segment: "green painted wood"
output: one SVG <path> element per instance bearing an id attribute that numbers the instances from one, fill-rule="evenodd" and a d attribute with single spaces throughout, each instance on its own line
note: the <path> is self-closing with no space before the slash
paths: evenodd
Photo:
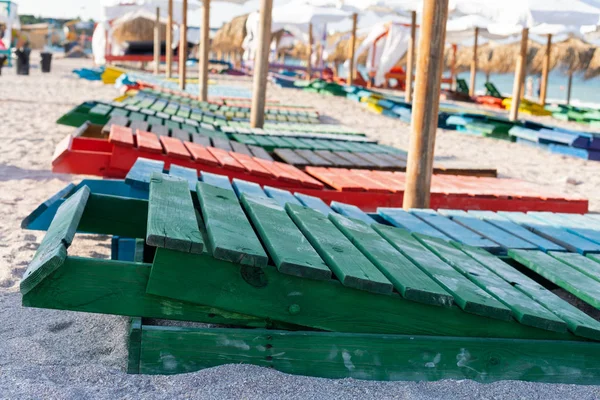
<path id="1" fill-rule="evenodd" d="M 78 232 L 112 235 L 135 238 L 146 238 L 146 231 L 148 207 L 148 201 L 139 199 L 97 194 L 91 193 L 77 229 Z"/>
<path id="2" fill-rule="evenodd" d="M 592 258 L 586 257 L 576 253 L 550 252 L 549 254 L 553 257 L 567 264 L 573 268 L 595 280 L 600 282 L 600 263 L 593 260 Z"/>
<path id="3" fill-rule="evenodd" d="M 140 374 L 140 361 L 142 342 L 142 319 L 138 317 L 133 317 L 130 321 L 129 333 L 128 338 L 128 357 L 127 374 Z"/>
<path id="4" fill-rule="evenodd" d="M 204 243 L 198 225 L 188 182 L 176 177 L 169 176 L 154 172 L 151 177 L 148 212 L 148 216 L 146 241 L 148 245 L 193 253 L 203 253 Z"/>
<path id="5" fill-rule="evenodd" d="M 263 197 L 249 196 L 241 194 L 241 203 L 268 251 L 269 255 L 281 273 L 313 279 L 331 279 L 332 274 L 330 270 L 305 237 L 290 218 L 283 207 L 275 200 Z"/>
<path id="6" fill-rule="evenodd" d="M 330 214 L 329 218 L 334 224 L 392 283 L 397 291 L 406 299 L 422 303 L 450 307 L 453 303 L 453 297 L 446 291 L 398 251 L 367 224 L 359 220 L 346 217 L 336 214 Z"/>
<path id="7" fill-rule="evenodd" d="M 498 275 L 513 286 L 520 290 L 532 299 L 542 305 L 565 321 L 570 331 L 579 336 L 600 341 L 600 323 L 575 307 L 566 302 L 553 293 L 542 286 L 532 279 L 521 273 L 500 259 L 483 250 L 453 242 L 454 246 L 459 248 L 464 252 L 478 261 L 492 272 Z"/>
<path id="8" fill-rule="evenodd" d="M 420 235 L 415 235 L 422 243 L 438 256 L 496 299 L 510 310 L 514 318 L 522 324 L 544 329 L 563 332 L 567 329 L 565 322 L 540 305 L 512 286 L 497 275 L 492 273 L 480 263 L 446 241 L 436 238 L 432 238 Z"/>
<path id="9" fill-rule="evenodd" d="M 588 254 L 587 257 L 599 263 L 600 263 L 600 254 Z"/>
<path id="10" fill-rule="evenodd" d="M 600 282 L 595 280 L 553 257 L 540 251 L 516 250 L 509 250 L 508 255 L 513 259 L 577 297 L 595 307 L 600 309 Z"/>
<path id="11" fill-rule="evenodd" d="M 501 339 L 335 333 L 325 332 L 295 332 L 222 328 L 196 328 L 153 326 L 144 324 L 142 328 L 142 351 L 140 355 L 140 372 L 146 374 L 166 374 L 187 373 L 224 364 L 250 364 L 273 368 L 286 373 L 337 379 L 346 378 L 387 381 L 398 380 L 431 381 L 443 379 L 468 379 L 486 383 L 502 380 L 520 380 L 557 383 L 598 384 L 600 380 L 600 369 L 597 360 L 600 355 L 600 344 L 594 343 Z M 171 362 L 164 362 L 167 353 Z"/>
<path id="12" fill-rule="evenodd" d="M 287 203 L 285 208 L 292 219 L 343 285 L 354 288 L 379 293 L 392 293 L 393 286 L 387 278 L 343 235 L 327 217 L 317 211 L 293 204 Z"/>
<path id="13" fill-rule="evenodd" d="M 67 256 L 67 249 L 71 244 L 76 232 L 84 211 L 85 207 L 90 195 L 90 189 L 85 185 L 58 207 L 58 208 L 45 236 L 41 242 L 33 258 L 23 276 L 20 286 L 20 290 L 22 294 L 26 294 L 56 270 L 63 263 Z"/>
<path id="14" fill-rule="evenodd" d="M 506 308 L 491 296 L 466 278 L 460 273 L 427 249 L 406 231 L 393 227 L 373 223 L 373 228 L 385 239 L 405 256 L 445 289 L 454 297 L 454 301 L 465 311 L 474 314 L 493 317 L 502 319 L 506 319 L 507 312 Z"/>
<path id="15" fill-rule="evenodd" d="M 243 211 L 233 190 L 224 189 L 201 182 L 197 183 L 197 193 L 208 236 L 210 250 L 214 258 L 251 266 L 262 267 L 267 267 L 268 257 Z"/>

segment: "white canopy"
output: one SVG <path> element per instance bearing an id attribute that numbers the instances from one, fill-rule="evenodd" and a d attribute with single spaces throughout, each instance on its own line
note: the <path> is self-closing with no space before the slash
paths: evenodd
<path id="1" fill-rule="evenodd" d="M 314 25 L 320 25 L 340 21 L 351 16 L 350 12 L 341 9 L 330 7 L 320 7 L 309 4 L 305 1 L 301 0 L 296 0 L 281 6 L 274 7 L 272 11 L 272 21 L 274 25 L 307 25 L 311 23 Z"/>

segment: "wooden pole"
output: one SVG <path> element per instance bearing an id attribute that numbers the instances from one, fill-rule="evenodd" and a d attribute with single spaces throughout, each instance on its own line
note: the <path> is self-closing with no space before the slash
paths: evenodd
<path id="1" fill-rule="evenodd" d="M 308 51 L 307 74 L 308 78 L 306 79 L 310 80 L 312 75 L 312 46 L 313 40 L 312 23 L 309 23 L 308 28 Z"/>
<path id="2" fill-rule="evenodd" d="M 172 73 L 172 65 L 173 59 L 172 55 L 173 55 L 172 45 L 173 15 L 173 0 L 168 0 L 168 11 L 166 33 L 166 77 L 171 79 Z"/>
<path id="3" fill-rule="evenodd" d="M 446 25 L 448 13 L 448 0 L 424 0 L 416 74 L 415 89 L 412 112 L 411 129 L 411 134 L 407 166 L 406 185 L 403 202 L 403 208 L 428 208 L 430 203 L 430 191 L 436 131 L 437 127 L 441 78 L 443 67 L 443 59 Z"/>
<path id="4" fill-rule="evenodd" d="M 157 75 L 159 74 L 160 66 L 161 44 L 160 35 L 160 9 L 158 6 L 156 9 L 156 16 L 154 28 L 154 74 Z"/>
<path id="5" fill-rule="evenodd" d="M 358 16 L 355 12 L 352 16 L 352 30 L 351 41 L 350 56 L 349 73 L 347 81 L 347 85 L 352 85 L 354 80 L 355 59 L 356 43 L 357 20 Z"/>
<path id="6" fill-rule="evenodd" d="M 572 88 L 572 84 L 573 72 L 571 71 L 569 71 L 568 79 L 567 90 L 566 104 L 570 106 Z"/>
<path id="7" fill-rule="evenodd" d="M 267 81 L 269 66 L 269 58 L 271 38 L 271 25 L 273 0 L 261 0 L 260 5 L 260 12 L 257 55 L 256 53 L 254 71 L 253 92 L 251 114 L 251 127 L 258 128 L 262 128 L 264 124 L 264 117 L 266 97 Z"/>
<path id="8" fill-rule="evenodd" d="M 451 65 L 450 69 L 451 79 L 451 89 L 454 90 L 456 89 L 456 71 L 457 51 L 457 44 L 452 44 L 452 50 Z"/>
<path id="9" fill-rule="evenodd" d="M 543 107 L 546 104 L 548 80 L 550 67 L 550 63 L 552 40 L 552 35 L 548 35 L 547 40 L 543 63 L 540 93 L 540 103 Z"/>
<path id="10" fill-rule="evenodd" d="M 475 26 L 474 31 L 474 38 L 473 55 L 471 63 L 470 76 L 469 96 L 475 96 L 476 75 L 477 71 L 477 60 L 478 44 L 478 40 L 479 28 Z"/>
<path id="11" fill-rule="evenodd" d="M 528 41 L 528 28 L 523 28 L 521 41 L 520 52 L 517 61 L 515 75 L 515 79 L 513 89 L 511 106 L 509 115 L 509 119 L 513 121 L 517 120 L 519 107 L 521 98 L 521 90 L 523 86 L 523 81 L 525 76 L 527 47 Z"/>
<path id="12" fill-rule="evenodd" d="M 206 102 L 208 101 L 208 68 L 210 41 L 209 35 L 210 23 L 210 0 L 203 0 L 201 35 L 200 41 L 199 68 L 199 101 Z"/>
<path id="13" fill-rule="evenodd" d="M 179 60 L 179 86 L 181 90 L 185 90 L 186 84 L 186 71 L 187 49 L 187 0 L 183 0 L 182 17 L 182 22 L 180 28 Z"/>
<path id="14" fill-rule="evenodd" d="M 407 52 L 407 64 L 405 86 L 405 101 L 410 103 L 412 100 L 412 90 L 414 63 L 415 44 L 416 36 L 416 12 L 412 10 L 411 15 L 411 20 L 410 37 L 409 44 Z"/>

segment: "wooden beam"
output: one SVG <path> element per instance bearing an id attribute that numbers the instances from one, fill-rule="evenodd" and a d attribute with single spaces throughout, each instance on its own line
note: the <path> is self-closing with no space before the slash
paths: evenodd
<path id="1" fill-rule="evenodd" d="M 307 70 L 306 68 L 307 75 L 307 79 L 310 80 L 311 79 L 312 71 L 312 48 L 313 40 L 312 23 L 309 23 L 308 28 L 308 51 Z"/>
<path id="2" fill-rule="evenodd" d="M 521 41 L 520 52 L 517 61 L 515 75 L 515 79 L 513 89 L 511 106 L 509 115 L 509 119 L 513 121 L 517 120 L 521 96 L 521 92 L 525 75 L 528 36 L 529 28 L 523 28 Z"/>
<path id="3" fill-rule="evenodd" d="M 405 98 L 406 102 L 412 102 L 412 85 L 413 77 L 415 48 L 416 32 L 416 12 L 412 10 L 411 15 L 411 24 L 410 37 L 408 49 L 407 54 L 407 67 L 406 71 L 405 92 Z"/>
<path id="4" fill-rule="evenodd" d="M 357 20 L 358 16 L 355 12 L 352 16 L 352 26 L 351 43 L 350 56 L 349 73 L 347 83 L 347 85 L 352 85 L 354 80 L 355 59 L 356 46 L 356 42 Z"/>
<path id="5" fill-rule="evenodd" d="M 550 63 L 552 40 L 552 35 L 547 35 L 547 40 L 542 70 L 541 86 L 540 91 L 540 104 L 544 107 L 546 103 L 547 93 L 548 78 L 550 70 Z"/>
<path id="6" fill-rule="evenodd" d="M 478 42 L 479 28 L 475 26 L 474 31 L 474 39 L 473 54 L 471 64 L 470 74 L 470 78 L 469 95 L 474 97 L 475 93 L 476 78 L 477 68 L 477 62 Z"/>
<path id="7" fill-rule="evenodd" d="M 421 26 L 416 78 L 412 114 L 410 147 L 408 157 L 406 187 L 403 202 L 403 208 L 429 208 L 429 203 L 433 157 L 439 107 L 440 85 L 443 66 L 443 56 L 448 8 L 448 0 L 425 0 L 423 4 L 423 16 Z"/>
<path id="8" fill-rule="evenodd" d="M 168 0 L 168 12 L 166 32 L 166 77 L 171 79 L 172 73 L 172 64 L 173 60 L 172 53 L 173 53 L 172 48 L 172 44 L 173 38 L 172 40 L 173 20 L 173 0 Z"/>
<path id="9" fill-rule="evenodd" d="M 261 0 L 257 54 L 255 60 L 254 70 L 253 93 L 251 113 L 251 127 L 255 127 L 262 128 L 264 124 L 264 118 L 267 83 L 267 78 L 269 67 L 269 56 L 271 37 L 271 30 L 272 10 L 273 0 Z"/>
<path id="10" fill-rule="evenodd" d="M 182 22 L 180 26 L 180 33 L 179 56 L 179 85 L 180 89 L 184 90 L 186 86 L 186 71 L 187 49 L 187 0 L 183 0 L 182 15 Z"/>
<path id="11" fill-rule="evenodd" d="M 567 91 L 566 104 L 569 105 L 570 105 L 571 98 L 572 86 L 573 73 L 574 72 L 570 71 L 568 76 Z"/>
<path id="12" fill-rule="evenodd" d="M 209 36 L 210 24 L 210 0 L 203 0 L 201 33 L 199 59 L 200 57 L 199 68 L 199 100 L 203 102 L 208 101 L 208 68 L 210 40 Z"/>
<path id="13" fill-rule="evenodd" d="M 451 89 L 454 90 L 456 89 L 456 73 L 457 51 L 457 44 L 451 44 L 451 50 L 452 48 L 451 55 L 452 55 L 451 60 L 450 75 L 451 73 Z"/>
<path id="14" fill-rule="evenodd" d="M 156 9 L 156 16 L 154 28 L 154 74 L 157 75 L 159 74 L 160 66 L 161 44 L 160 35 L 160 9 L 158 6 Z"/>

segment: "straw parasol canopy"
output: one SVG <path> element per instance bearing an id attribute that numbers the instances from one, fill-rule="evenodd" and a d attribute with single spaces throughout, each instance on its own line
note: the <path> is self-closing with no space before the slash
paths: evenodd
<path id="1" fill-rule="evenodd" d="M 493 68 L 492 59 L 494 48 L 490 43 L 485 43 L 485 44 L 478 46 L 477 57 L 477 64 L 478 70 L 486 74 L 494 73 Z M 456 59 L 456 72 L 463 72 L 470 70 L 473 53 L 473 47 L 466 47 L 462 46 L 457 48 Z M 448 46 L 445 50 L 444 59 L 446 69 L 451 69 L 452 53 L 452 48 Z"/>
<path id="2" fill-rule="evenodd" d="M 141 16 L 119 24 L 119 25 L 114 28 L 112 36 L 117 43 L 123 43 L 129 41 L 154 41 L 154 27 L 155 21 Z M 162 42 L 166 39 L 166 25 L 162 23 L 160 25 L 160 36 Z"/>
<path id="3" fill-rule="evenodd" d="M 332 44 L 336 43 L 334 50 L 328 55 L 327 61 L 338 64 L 339 63 L 343 63 L 350 58 L 351 50 L 351 36 L 348 31 L 344 33 L 338 33 L 331 35 L 328 39 Z M 365 51 L 363 54 L 358 55 L 358 64 L 365 64 L 366 62 L 368 52 Z M 356 49 L 358 49 L 365 38 L 363 37 L 356 37 Z"/>
<path id="4" fill-rule="evenodd" d="M 600 48 L 596 47 L 594 50 L 593 55 L 590 61 L 586 70 L 585 71 L 584 78 L 586 79 L 590 79 L 595 77 L 600 76 Z"/>
<path id="5" fill-rule="evenodd" d="M 229 52 L 243 52 L 242 43 L 247 33 L 246 28 L 246 24 L 249 14 L 244 15 L 233 18 L 230 22 L 223 25 L 216 33 L 212 41 L 211 47 L 212 51 L 228 53 Z"/>
<path id="6" fill-rule="evenodd" d="M 552 44 L 551 48 L 550 63 L 550 70 L 559 68 L 569 75 L 575 73 L 587 70 L 594 55 L 595 47 L 578 38 L 570 38 L 566 40 Z M 545 49 L 538 51 L 532 62 L 532 71 L 538 73 L 542 71 L 542 67 L 544 62 Z"/>

